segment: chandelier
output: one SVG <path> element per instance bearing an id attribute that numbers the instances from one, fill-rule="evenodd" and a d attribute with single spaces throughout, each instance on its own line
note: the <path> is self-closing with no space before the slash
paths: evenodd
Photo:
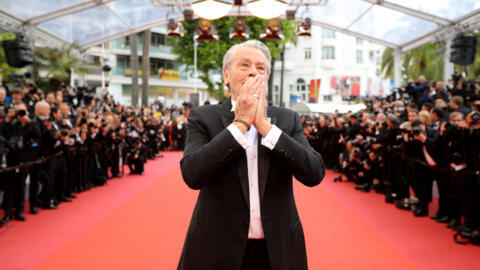
<path id="1" fill-rule="evenodd" d="M 279 17 L 287 13 L 287 8 L 293 8 L 295 12 L 300 6 L 314 6 L 319 5 L 323 6 L 327 4 L 329 0 L 182 0 L 150 0 L 154 6 L 162 6 L 177 7 L 184 13 L 189 9 L 193 10 L 194 14 L 203 19 L 212 20 L 218 19 L 229 14 L 234 6 L 239 7 L 246 7 L 249 13 L 254 16 L 268 20 Z"/>

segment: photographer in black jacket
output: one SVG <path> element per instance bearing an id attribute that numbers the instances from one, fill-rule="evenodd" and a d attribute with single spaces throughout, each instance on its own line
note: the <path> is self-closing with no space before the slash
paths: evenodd
<path id="1" fill-rule="evenodd" d="M 6 139 L 8 151 L 7 156 L 7 166 L 10 167 L 18 165 L 26 159 L 26 154 L 28 150 L 28 143 L 26 139 L 29 131 L 31 121 L 27 114 L 27 107 L 22 103 L 15 103 L 8 113 L 5 119 L 5 123 L 3 127 L 2 134 Z M 25 221 L 26 219 L 23 215 L 25 196 L 25 181 L 28 174 L 28 168 L 19 168 L 7 173 L 3 182 L 4 188 L 4 200 L 3 205 L 5 210 L 5 214 L 2 220 L 0 220 L 0 227 L 3 226 L 13 218 L 20 221 Z"/>
<path id="2" fill-rule="evenodd" d="M 35 117 L 30 124 L 30 131 L 27 140 L 30 146 L 30 151 L 28 153 L 28 161 L 35 161 L 52 153 L 53 145 L 55 138 L 54 130 L 52 128 L 52 123 L 50 117 L 50 105 L 47 103 L 42 101 L 35 104 Z M 30 169 L 30 184 L 29 191 L 30 211 L 33 215 L 38 213 L 37 207 L 40 206 L 47 209 L 55 209 L 56 207 L 53 202 L 53 182 L 45 168 L 46 168 L 45 163 L 33 165 Z M 42 183 L 42 199 L 39 198 L 39 184 Z"/>

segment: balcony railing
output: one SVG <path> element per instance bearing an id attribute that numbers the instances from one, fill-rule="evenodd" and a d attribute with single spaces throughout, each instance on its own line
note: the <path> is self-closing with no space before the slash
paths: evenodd
<path id="1" fill-rule="evenodd" d="M 171 54 L 173 49 L 169 46 L 160 45 L 156 46 L 154 45 L 150 45 L 150 52 L 153 53 L 160 53 Z M 118 40 L 111 41 L 110 44 L 110 48 L 115 49 L 122 49 L 130 51 L 130 47 L 129 44 L 125 44 L 125 41 L 121 39 L 116 39 Z M 140 53 L 143 49 L 143 44 L 138 44 L 137 42 L 137 49 Z"/>
<path id="2" fill-rule="evenodd" d="M 160 73 L 161 72 L 151 72 L 149 75 L 150 78 L 154 78 L 162 80 L 186 80 L 188 79 L 188 75 L 187 73 L 175 70 L 164 70 Z M 113 67 L 111 71 L 111 75 L 117 75 L 121 76 L 130 77 L 131 75 L 131 69 L 125 68 L 123 68 Z M 140 69 L 138 72 L 138 76 L 142 76 L 142 73 Z"/>

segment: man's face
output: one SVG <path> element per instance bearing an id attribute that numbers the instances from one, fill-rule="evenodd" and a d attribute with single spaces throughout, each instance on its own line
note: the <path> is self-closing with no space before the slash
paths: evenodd
<path id="1" fill-rule="evenodd" d="M 69 107 L 69 106 L 64 104 L 63 103 L 60 107 L 60 109 L 62 116 L 66 117 L 67 115 L 68 117 Z"/>
<path id="2" fill-rule="evenodd" d="M 48 106 L 44 105 L 46 106 L 41 106 L 36 109 L 35 114 L 38 116 L 49 116 L 50 114 L 50 106 Z"/>
<path id="3" fill-rule="evenodd" d="M 412 111 L 413 112 L 409 112 L 408 115 L 408 121 L 411 122 L 412 122 L 417 119 L 417 113 Z"/>
<path id="4" fill-rule="evenodd" d="M 464 122 L 463 116 L 461 115 L 457 115 L 453 116 L 450 120 L 451 123 L 456 125 L 459 126 L 463 126 Z"/>
<path id="5" fill-rule="evenodd" d="M 20 102 L 22 99 L 22 94 L 19 92 L 14 92 L 13 94 L 12 92 L 12 97 L 13 101 L 18 102 Z"/>
<path id="6" fill-rule="evenodd" d="M 450 108 L 455 110 L 456 109 L 458 108 L 458 105 L 454 102 L 451 100 L 449 103 Z"/>
<path id="7" fill-rule="evenodd" d="M 252 47 L 245 46 L 237 49 L 229 67 L 228 67 L 223 71 L 224 75 L 225 84 L 229 87 L 232 98 L 235 100 L 237 96 L 241 94 L 240 92 L 242 86 L 249 77 L 263 76 L 264 82 L 266 86 L 267 75 L 267 58 L 259 49 Z"/>
<path id="8" fill-rule="evenodd" d="M 437 98 L 435 101 L 435 106 L 438 107 L 446 107 L 447 105 L 445 101 L 441 98 Z"/>
<path id="9" fill-rule="evenodd" d="M 3 102 L 5 101 L 6 97 L 6 93 L 5 89 L 0 89 L 0 102 L 4 103 Z"/>
<path id="10" fill-rule="evenodd" d="M 48 93 L 46 97 L 46 101 L 50 104 L 56 103 L 55 102 L 55 96 L 54 94 L 50 92 L 51 93 Z"/>
<path id="11" fill-rule="evenodd" d="M 443 90 L 443 82 L 440 81 L 436 83 L 435 87 L 437 91 Z"/>
<path id="12" fill-rule="evenodd" d="M 475 109 L 476 112 L 480 112 L 480 100 L 476 100 L 473 105 L 474 105 Z"/>

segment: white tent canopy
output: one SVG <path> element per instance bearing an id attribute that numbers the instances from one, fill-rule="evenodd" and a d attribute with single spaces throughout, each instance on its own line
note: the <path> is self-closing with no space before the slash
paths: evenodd
<path id="1" fill-rule="evenodd" d="M 345 104 L 325 103 L 321 104 L 303 103 L 294 103 L 290 106 L 292 110 L 303 114 L 311 114 L 320 113 L 325 114 L 334 113 L 337 109 L 339 113 L 343 114 L 350 111 L 354 113 L 362 110 L 366 109 L 366 105 L 362 104 Z"/>
<path id="2" fill-rule="evenodd" d="M 407 51 L 429 42 L 444 40 L 455 34 L 475 30 L 480 24 L 480 1 L 476 0 L 358 0 L 329 0 L 325 6 L 309 6 L 309 12 L 314 24 L 383 44 L 403 51 Z M 166 24 L 169 6 L 155 6 L 151 0 L 35 0 L 0 0 L 0 25 L 24 27 L 34 31 L 37 36 L 42 35 L 69 43 L 76 42 L 82 46 L 86 47 L 160 25 Z M 174 10 L 174 16 L 183 20 L 180 6 Z M 306 6 L 301 6 L 295 14 L 299 19 L 304 12 Z M 242 7 L 241 14 L 250 15 L 246 9 Z M 230 15 L 235 16 L 239 13 L 233 8 Z M 313 0 L 291 0 L 290 2 L 304 2 Z M 168 0 L 171 2 L 186 2 L 183 0 Z"/>

